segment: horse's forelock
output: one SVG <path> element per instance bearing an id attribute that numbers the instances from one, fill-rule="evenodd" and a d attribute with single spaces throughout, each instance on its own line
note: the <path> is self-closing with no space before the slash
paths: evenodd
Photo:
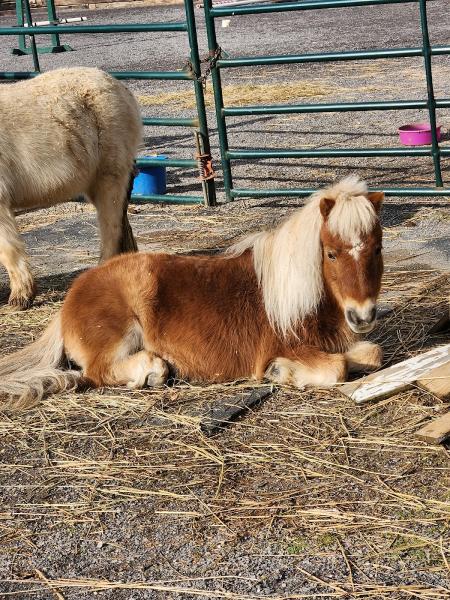
<path id="1" fill-rule="evenodd" d="M 346 243 L 353 243 L 360 238 L 369 234 L 373 229 L 378 219 L 377 215 L 373 206 L 366 196 L 361 195 L 337 200 L 327 219 L 326 225 L 331 233 L 338 236 Z"/>

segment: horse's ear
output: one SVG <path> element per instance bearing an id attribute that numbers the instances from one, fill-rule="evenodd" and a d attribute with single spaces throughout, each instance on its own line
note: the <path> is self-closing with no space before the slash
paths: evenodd
<path id="1" fill-rule="evenodd" d="M 325 221 L 326 221 L 329 215 L 335 204 L 335 199 L 325 197 L 321 199 L 320 204 L 320 211 L 324 220 Z"/>
<path id="2" fill-rule="evenodd" d="M 381 209 L 381 206 L 385 196 L 384 192 L 369 192 L 368 194 L 368 198 L 374 207 L 375 210 L 377 214 L 379 214 Z"/>

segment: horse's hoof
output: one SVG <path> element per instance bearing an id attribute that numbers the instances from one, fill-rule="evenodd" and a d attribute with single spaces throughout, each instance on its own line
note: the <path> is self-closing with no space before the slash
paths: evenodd
<path id="1" fill-rule="evenodd" d="M 10 296 L 8 303 L 10 307 L 16 310 L 26 310 L 30 308 L 33 304 L 34 296 L 30 297 L 18 296 Z"/>
<path id="2" fill-rule="evenodd" d="M 169 369 L 167 364 L 164 360 L 159 357 L 154 357 L 152 366 L 152 370 L 148 374 L 146 380 L 146 387 L 160 387 L 165 385 L 167 381 L 169 374 Z"/>
<path id="3" fill-rule="evenodd" d="M 164 386 L 167 380 L 167 377 L 163 376 L 162 376 L 158 373 L 151 373 L 147 376 L 146 383 L 146 387 L 160 387 Z"/>
<path id="4" fill-rule="evenodd" d="M 280 368 L 275 362 L 270 365 L 266 371 L 265 376 L 266 378 L 271 379 L 275 379 L 279 378 L 280 374 Z"/>

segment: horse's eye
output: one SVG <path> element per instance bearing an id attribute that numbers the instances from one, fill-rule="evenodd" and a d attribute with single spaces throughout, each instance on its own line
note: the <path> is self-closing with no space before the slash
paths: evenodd
<path id="1" fill-rule="evenodd" d="M 376 247 L 375 252 L 376 255 L 380 255 L 381 253 L 382 248 L 383 247 L 380 246 Z"/>
<path id="2" fill-rule="evenodd" d="M 328 250 L 327 255 L 329 259 L 334 261 L 335 259 L 336 261 L 336 256 L 333 252 L 329 251 Z"/>

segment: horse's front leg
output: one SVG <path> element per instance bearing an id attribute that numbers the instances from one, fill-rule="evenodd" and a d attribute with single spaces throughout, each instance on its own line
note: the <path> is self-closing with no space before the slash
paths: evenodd
<path id="1" fill-rule="evenodd" d="M 331 386 L 337 383 L 345 381 L 347 373 L 347 362 L 344 354 L 331 354 L 312 348 L 305 347 L 305 348 L 287 357 L 278 357 L 271 361 L 265 372 L 265 378 L 278 384 L 289 385 L 300 388 L 308 386 Z"/>
<path id="2" fill-rule="evenodd" d="M 367 341 L 362 341 L 353 345 L 345 354 L 345 356 L 347 363 L 348 372 L 351 373 L 369 371 L 375 370 L 381 367 L 383 355 L 381 347 L 377 344 Z"/>
<path id="3" fill-rule="evenodd" d="M 22 310 L 28 308 L 32 305 L 35 294 L 35 289 L 33 277 L 30 270 L 24 245 L 18 233 L 15 220 L 14 215 L 10 208 L 1 204 L 1 197 L 0 199 L 0 261 L 6 269 L 9 275 L 11 292 L 9 298 L 9 304 L 14 307 Z"/>

